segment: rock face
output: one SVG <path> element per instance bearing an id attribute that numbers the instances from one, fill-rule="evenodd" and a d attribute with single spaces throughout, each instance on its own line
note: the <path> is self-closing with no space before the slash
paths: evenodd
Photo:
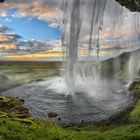
<path id="1" fill-rule="evenodd" d="M 6 0 L 0 0 L 1 3 L 5 1 Z"/>
<path id="2" fill-rule="evenodd" d="M 112 79 L 114 76 L 114 78 L 116 77 L 120 77 L 124 75 L 126 75 L 127 71 L 127 67 L 131 54 L 131 52 L 125 52 L 116 57 L 108 59 L 108 60 L 103 61 L 102 65 L 101 74 L 103 78 Z"/>
<path id="3" fill-rule="evenodd" d="M 130 10 L 130 11 L 135 12 L 137 11 L 140 12 L 140 0 L 115 0 L 118 2 L 123 6 L 124 6 Z"/>
<path id="4" fill-rule="evenodd" d="M 125 52 L 116 57 L 112 58 L 109 59 L 102 62 L 101 67 L 101 77 L 104 78 L 109 79 L 116 78 L 114 79 L 119 78 L 126 78 L 123 80 L 130 80 L 131 77 L 133 77 L 133 80 L 138 79 L 136 80 L 140 79 L 140 62 L 138 61 L 140 58 L 140 49 L 137 49 L 137 50 L 130 52 Z"/>

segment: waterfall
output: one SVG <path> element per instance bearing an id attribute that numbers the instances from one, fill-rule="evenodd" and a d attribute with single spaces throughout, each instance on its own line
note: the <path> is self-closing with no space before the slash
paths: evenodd
<path id="1" fill-rule="evenodd" d="M 95 47 L 99 50 L 99 32 L 103 23 L 103 14 L 105 9 L 106 1 L 107 0 L 87 0 L 89 1 L 81 0 L 64 0 L 62 3 L 62 8 L 64 13 L 63 18 L 63 25 L 62 38 L 63 46 L 67 47 L 66 48 L 66 63 L 67 61 L 66 68 L 66 80 L 70 89 L 70 92 L 74 93 L 75 83 L 77 71 L 78 55 L 78 48 L 80 44 L 79 39 L 80 36 L 83 32 L 82 26 L 84 26 L 86 20 L 88 22 L 89 26 L 89 45 L 88 49 L 90 55 L 90 53 L 94 46 Z M 93 44 L 93 33 L 96 32 L 97 37 L 96 42 L 96 44 Z M 88 17 L 82 12 L 87 12 L 89 17 Z M 97 53 L 99 52 L 98 50 Z"/>
<path id="2" fill-rule="evenodd" d="M 136 51 L 132 53 L 131 54 L 129 61 L 128 69 L 130 82 L 131 82 L 137 79 L 138 77 L 140 80 L 140 60 L 139 62 L 140 58 L 140 50 L 138 51 Z"/>
<path id="3" fill-rule="evenodd" d="M 135 18 L 140 15 L 135 13 L 133 14 L 125 8 L 120 5 L 114 0 L 62 0 L 63 21 L 62 30 L 62 41 L 63 49 L 66 50 L 65 61 L 66 59 L 66 81 L 68 85 L 70 93 L 75 93 L 76 86 L 79 79 L 87 81 L 85 78 L 90 78 L 94 80 L 101 79 L 101 71 L 102 65 L 100 61 L 100 51 L 104 45 L 109 45 L 113 47 L 119 47 L 119 42 L 121 45 L 122 39 L 125 36 L 120 34 L 128 23 L 129 30 L 134 25 L 133 31 L 134 32 L 130 34 L 136 34 L 139 38 L 139 18 Z M 103 40 L 103 36 L 107 30 L 109 33 L 111 38 L 109 42 Z M 82 48 L 83 49 L 83 53 L 86 57 L 85 63 L 80 64 L 81 53 Z M 135 19 L 135 24 L 130 22 L 129 20 L 132 20 Z M 93 60 L 94 57 L 94 63 L 93 61 L 89 64 L 87 61 Z M 119 37 L 118 44 L 116 44 L 116 41 Z"/>
<path id="4" fill-rule="evenodd" d="M 67 50 L 66 58 L 67 60 L 67 69 L 66 80 L 69 86 L 72 93 L 74 92 L 74 81 L 76 65 L 78 57 L 78 43 L 80 30 L 81 26 L 80 13 L 80 0 L 72 0 L 70 1 L 66 0 L 64 4 L 64 21 L 65 27 L 69 26 L 69 34 L 66 40 Z M 70 16 L 70 19 L 67 20 L 66 16 Z M 64 35 L 63 35 L 64 38 L 66 36 Z M 69 11 L 69 13 L 66 12 Z M 71 25 L 66 25 L 69 24 Z M 63 33 L 65 34 L 65 32 Z M 69 14 L 71 15 L 68 15 Z"/>

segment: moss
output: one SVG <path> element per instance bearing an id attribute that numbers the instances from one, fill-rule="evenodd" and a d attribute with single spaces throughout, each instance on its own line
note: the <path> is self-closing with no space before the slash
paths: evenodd
<path id="1" fill-rule="evenodd" d="M 136 123 L 140 123 L 140 81 L 135 81 L 131 83 L 129 87 L 129 91 L 131 91 L 134 95 L 136 101 L 136 105 L 135 103 L 132 111 L 131 111 L 128 117 L 130 118 L 128 119 Z"/>
<path id="2" fill-rule="evenodd" d="M 17 99 L 15 99 L 10 97 L 6 97 L 0 96 L 0 117 L 4 117 L 4 116 L 6 117 L 13 118 L 17 117 L 15 118 L 25 118 L 29 116 L 28 113 L 28 109 L 22 105 L 24 104 L 24 103 Z"/>
<path id="3" fill-rule="evenodd" d="M 134 122 L 140 123 L 140 100 L 139 100 L 132 111 L 129 115 L 129 119 Z"/>
<path id="4" fill-rule="evenodd" d="M 134 81 L 134 82 L 130 84 L 129 89 L 131 92 L 135 93 L 140 95 L 140 81 Z"/>

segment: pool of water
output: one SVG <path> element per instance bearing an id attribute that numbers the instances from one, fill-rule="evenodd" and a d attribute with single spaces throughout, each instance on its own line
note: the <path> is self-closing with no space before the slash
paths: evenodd
<path id="1" fill-rule="evenodd" d="M 14 97 L 18 97 L 25 100 L 25 103 L 27 107 L 28 107 L 31 114 L 37 116 L 46 117 L 49 112 L 55 112 L 59 115 L 56 119 L 56 120 L 61 118 L 61 122 L 66 123 L 79 123 L 84 121 L 85 122 L 96 122 L 108 119 L 114 115 L 119 113 L 125 109 L 132 103 L 133 99 L 130 95 L 125 86 L 121 84 L 117 81 L 101 81 L 97 83 L 97 81 L 95 81 L 89 82 L 91 80 L 86 81 L 82 82 L 81 81 L 77 84 L 76 91 L 74 94 L 70 94 L 64 78 L 62 77 L 54 77 L 52 78 L 48 78 L 42 81 L 37 81 L 19 86 L 4 92 L 1 94 Z"/>

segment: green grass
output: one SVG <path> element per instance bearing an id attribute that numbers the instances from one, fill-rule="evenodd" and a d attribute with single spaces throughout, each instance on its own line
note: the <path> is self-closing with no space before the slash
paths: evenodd
<path id="1" fill-rule="evenodd" d="M 83 129 L 76 131 L 78 130 L 68 130 L 57 126 L 56 124 L 48 122 L 45 122 L 37 120 L 27 120 L 21 121 L 17 119 L 13 120 L 11 119 L 4 118 L 0 119 L 0 136 L 1 140 L 139 140 L 140 138 L 140 124 L 131 125 L 127 125 L 116 128 L 112 130 L 106 131 L 102 131 L 94 128 L 95 129 L 87 130 Z M 27 123 L 30 122 L 32 123 Z"/>
<path id="2" fill-rule="evenodd" d="M 139 99 L 138 103 L 137 103 L 132 111 L 129 116 L 129 119 L 133 121 L 134 122 L 140 123 L 140 101 Z"/>
<path id="3" fill-rule="evenodd" d="M 6 97 L 0 96 L 0 140 L 140 140 L 140 125 L 138 121 L 136 124 L 115 126 L 112 127 L 111 125 L 105 126 L 96 127 L 95 125 L 85 125 L 81 126 L 67 127 L 63 128 L 52 122 L 35 118 L 33 118 L 27 115 L 27 113 L 26 109 L 23 105 L 23 102 L 20 101 L 16 99 L 10 97 Z M 139 112 L 139 103 L 138 103 L 132 112 L 134 111 L 135 113 L 136 114 Z M 135 112 L 135 111 L 138 107 L 138 112 L 137 111 Z M 23 117 L 19 116 L 21 115 L 25 116 Z M 133 113 L 130 114 L 133 116 Z"/>

